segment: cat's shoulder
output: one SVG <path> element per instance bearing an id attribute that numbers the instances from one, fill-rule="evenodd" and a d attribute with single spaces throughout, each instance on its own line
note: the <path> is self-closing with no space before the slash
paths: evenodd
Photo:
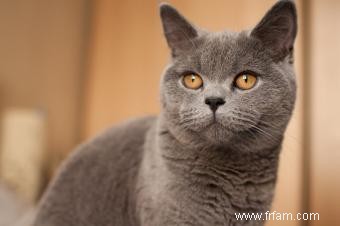
<path id="1" fill-rule="evenodd" d="M 85 225 L 105 225 L 99 222 L 108 222 L 114 215 L 121 216 L 125 213 L 119 212 L 121 208 L 113 208 L 116 206 L 124 206 L 126 198 L 120 199 L 129 189 L 133 189 L 141 160 L 144 152 L 144 145 L 148 131 L 156 124 L 157 117 L 146 117 L 142 118 L 129 120 L 114 126 L 106 130 L 91 140 L 79 146 L 76 150 L 71 153 L 61 166 L 57 174 L 50 185 L 41 202 L 35 225 L 46 225 L 46 221 L 56 223 L 50 225 L 65 225 L 71 210 L 73 219 L 88 217 L 89 222 L 97 222 L 96 224 L 89 223 Z M 107 211 L 102 211 L 91 218 L 93 212 L 103 207 L 107 208 Z M 79 206 L 84 206 L 92 213 L 88 215 L 82 210 L 78 209 Z M 112 194 L 122 194 L 117 196 Z"/>
<path id="2" fill-rule="evenodd" d="M 113 170 L 112 168 L 128 166 L 135 159 L 142 154 L 147 132 L 156 124 L 157 117 L 153 116 L 149 116 L 140 118 L 131 119 L 111 127 L 98 134 L 97 136 L 77 147 L 69 156 L 61 168 L 68 169 L 67 172 L 71 168 L 77 168 L 82 172 L 83 172 L 90 167 L 98 170 L 109 167 Z"/>
<path id="3" fill-rule="evenodd" d="M 61 165 L 55 178 L 52 187 L 65 186 L 63 185 L 65 181 L 73 181 L 68 185 L 71 187 L 79 187 L 75 184 L 79 184 L 87 183 L 86 181 L 96 180 L 96 178 L 113 178 L 126 169 L 137 167 L 143 155 L 143 148 L 147 132 L 156 122 L 157 118 L 149 116 L 141 118 L 128 120 L 119 124 L 113 126 L 105 130 L 90 140 L 80 145 L 73 151 L 69 155 Z"/>
<path id="4" fill-rule="evenodd" d="M 95 137 L 83 145 L 88 146 L 94 146 L 100 149 L 113 145 L 117 147 L 128 144 L 129 145 L 133 145 L 134 142 L 143 141 L 148 130 L 155 125 L 157 118 L 156 116 L 144 116 L 146 117 L 135 118 L 127 120 L 119 124 L 113 126 L 107 129 L 100 133 Z"/>
<path id="5" fill-rule="evenodd" d="M 127 120 L 118 124 L 114 125 L 98 134 L 98 135 L 78 147 L 74 154 L 77 155 L 87 155 L 92 153 L 90 152 L 97 152 L 103 154 L 106 152 L 118 152 L 122 149 L 126 148 L 128 149 L 135 148 L 135 146 L 140 146 L 144 142 L 146 134 L 149 129 L 155 125 L 157 117 L 153 116 L 146 116 Z"/>

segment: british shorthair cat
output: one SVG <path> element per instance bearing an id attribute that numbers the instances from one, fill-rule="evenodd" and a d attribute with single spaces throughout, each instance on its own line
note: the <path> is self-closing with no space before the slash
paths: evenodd
<path id="1" fill-rule="evenodd" d="M 34 226 L 41 226 L 199 226 L 263 225 L 265 220 L 238 220 L 234 215 L 238 213 L 263 213 L 270 210 L 277 173 L 280 150 L 285 131 L 294 107 L 296 91 L 296 82 L 293 64 L 293 46 L 297 31 L 297 18 L 295 4 L 288 0 L 281 0 L 276 3 L 251 31 L 233 32 L 227 31 L 212 33 L 192 25 L 178 11 L 168 4 L 160 4 L 160 14 L 166 39 L 171 51 L 171 60 L 161 79 L 161 114 L 156 117 L 149 117 L 132 120 L 113 127 L 77 149 L 62 166 L 58 174 L 49 187 L 40 203 Z"/>

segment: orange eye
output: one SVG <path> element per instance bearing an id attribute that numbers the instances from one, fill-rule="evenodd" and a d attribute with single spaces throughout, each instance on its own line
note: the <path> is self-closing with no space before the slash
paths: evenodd
<path id="1" fill-rule="evenodd" d="M 256 83 L 257 79 L 257 77 L 253 75 L 249 74 L 242 74 L 238 76 L 237 75 L 235 82 L 236 87 L 243 90 L 248 90 L 254 87 Z"/>
<path id="2" fill-rule="evenodd" d="M 202 79 L 199 75 L 195 74 L 191 73 L 193 74 L 188 74 L 184 76 L 183 77 L 183 84 L 184 84 L 186 88 L 193 89 L 198 89 L 203 86 L 203 81 Z"/>

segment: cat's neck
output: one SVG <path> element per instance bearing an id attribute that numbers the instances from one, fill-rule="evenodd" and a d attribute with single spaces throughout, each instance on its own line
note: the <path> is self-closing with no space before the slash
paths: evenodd
<path id="1" fill-rule="evenodd" d="M 223 225 L 227 221 L 234 221 L 235 213 L 246 212 L 264 212 L 269 210 L 272 200 L 278 165 L 279 147 L 275 147 L 271 150 L 264 150 L 250 153 L 233 151 L 226 147 L 206 147 L 183 143 L 159 120 L 157 125 L 149 132 L 145 152 L 139 186 L 145 193 L 139 202 L 143 218 L 152 219 L 147 209 L 159 210 L 166 206 L 175 209 L 179 213 L 186 212 L 189 208 L 199 215 L 207 211 L 212 213 L 205 220 L 209 219 L 217 225 Z M 157 219 L 158 224 L 148 224 L 151 225 L 162 225 L 162 219 Z M 183 215 L 190 218 L 191 214 Z M 209 207 L 206 202 L 211 202 Z"/>
<path id="2" fill-rule="evenodd" d="M 245 172 L 247 171 L 253 175 L 259 173 L 256 171 L 260 171 L 264 173 L 267 171 L 276 172 L 277 168 L 280 146 L 273 147 L 269 149 L 261 150 L 254 150 L 249 152 L 230 149 L 226 144 L 226 146 L 194 145 L 183 143 L 173 134 L 168 130 L 162 130 L 158 136 L 158 143 L 159 153 L 165 161 L 172 161 L 183 162 L 183 164 L 195 164 L 207 167 L 216 167 L 228 169 L 233 168 Z"/>
<path id="3" fill-rule="evenodd" d="M 158 124 L 158 153 L 161 158 L 166 171 L 171 172 L 175 178 L 181 178 L 189 183 L 194 183 L 204 191 L 214 188 L 220 189 L 223 193 L 227 195 L 231 204 L 235 203 L 232 210 L 237 211 L 248 210 L 261 211 L 268 210 L 272 200 L 277 174 L 280 145 L 264 150 L 253 150 L 249 152 L 231 149 L 227 146 L 214 146 L 194 145 L 195 141 L 191 139 L 191 144 L 181 142 L 180 138 L 164 125 Z M 236 200 L 233 196 L 239 197 Z"/>
<path id="4" fill-rule="evenodd" d="M 255 147 L 249 147 L 247 151 L 239 150 L 234 150 L 227 145 L 229 144 L 221 145 L 209 145 L 208 143 L 204 143 L 199 136 L 192 136 L 188 135 L 183 132 L 174 129 L 160 117 L 156 130 L 157 149 L 159 149 L 159 154 L 163 159 L 171 161 L 171 159 L 185 162 L 193 164 L 197 163 L 208 167 L 237 168 L 243 171 L 249 171 L 249 173 L 257 171 L 266 171 L 268 170 L 277 172 L 278 159 L 281 146 L 281 143 L 265 149 L 255 149 Z"/>

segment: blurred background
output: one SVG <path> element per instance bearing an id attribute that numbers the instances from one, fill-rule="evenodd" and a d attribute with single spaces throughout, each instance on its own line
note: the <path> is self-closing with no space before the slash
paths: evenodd
<path id="1" fill-rule="evenodd" d="M 128 118 L 159 112 L 159 84 L 160 76 L 169 59 L 169 52 L 162 31 L 158 11 L 159 1 L 151 0 L 0 0 L 0 226 L 7 226 L 36 204 L 61 161 L 80 143 L 93 136 L 101 130 Z M 290 226 L 311 225 L 340 225 L 340 119 L 340 0 L 296 0 L 299 13 L 299 34 L 296 44 L 295 63 L 299 85 L 298 102 L 286 136 L 281 157 L 281 162 L 276 194 L 272 210 L 280 212 L 312 212 L 320 214 L 320 221 L 270 221 L 267 225 L 286 225 Z M 276 1 L 273 0 L 170 0 L 171 4 L 197 25 L 215 31 L 227 29 L 237 31 L 253 27 Z"/>

